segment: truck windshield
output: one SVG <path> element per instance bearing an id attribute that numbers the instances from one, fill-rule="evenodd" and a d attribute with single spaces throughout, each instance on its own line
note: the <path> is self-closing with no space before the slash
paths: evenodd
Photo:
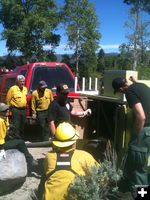
<path id="1" fill-rule="evenodd" d="M 33 71 L 32 78 L 30 87 L 30 91 L 37 89 L 39 81 L 43 80 L 47 82 L 48 88 L 50 88 L 54 93 L 58 84 L 63 83 L 67 84 L 70 89 L 70 91 L 74 91 L 74 79 L 68 70 L 65 66 L 56 66 L 52 67 L 44 66 L 38 66 L 33 69 Z"/>

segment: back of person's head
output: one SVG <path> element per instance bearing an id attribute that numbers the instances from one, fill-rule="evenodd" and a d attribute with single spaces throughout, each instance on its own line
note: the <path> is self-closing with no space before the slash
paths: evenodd
<path id="1" fill-rule="evenodd" d="M 116 77 L 118 78 L 113 79 L 112 84 L 112 86 L 114 90 L 114 94 L 118 92 L 120 88 L 124 86 L 126 83 L 126 79 L 125 79 L 121 77 Z"/>
<path id="2" fill-rule="evenodd" d="M 70 91 L 69 88 L 67 84 L 62 83 L 58 85 L 56 89 L 56 92 L 59 93 L 65 93 L 63 94 L 67 93 L 67 95 Z"/>
<path id="3" fill-rule="evenodd" d="M 79 134 L 74 128 L 72 125 L 66 122 L 62 122 L 64 123 L 60 123 L 56 129 L 54 140 L 52 142 L 53 145 L 60 148 L 63 148 L 71 146 L 76 143 L 77 139 L 79 138 Z"/>

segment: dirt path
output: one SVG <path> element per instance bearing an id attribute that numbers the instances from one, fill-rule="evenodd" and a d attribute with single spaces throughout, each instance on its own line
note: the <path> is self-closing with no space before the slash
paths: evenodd
<path id="1" fill-rule="evenodd" d="M 47 153 L 47 152 L 51 150 L 52 149 L 47 147 L 45 148 L 28 148 L 30 152 L 33 156 L 34 158 L 38 160 L 39 165 L 38 165 L 37 169 L 33 169 L 33 171 L 27 176 L 26 180 L 21 187 L 14 191 L 6 195 L 0 196 L 0 200 L 32 200 L 34 195 L 34 192 L 37 188 L 40 181 L 42 168 L 43 159 Z"/>

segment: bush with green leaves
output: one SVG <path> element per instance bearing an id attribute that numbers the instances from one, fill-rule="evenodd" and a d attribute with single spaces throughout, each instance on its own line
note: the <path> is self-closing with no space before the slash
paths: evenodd
<path id="1" fill-rule="evenodd" d="M 78 175 L 76 175 L 75 179 L 70 185 L 68 189 L 68 193 L 65 199 L 68 200 L 99 200 L 116 199 L 117 196 L 119 192 L 117 184 L 117 182 L 121 179 L 122 175 L 122 172 L 119 168 L 118 171 L 112 161 L 104 160 L 105 161 L 101 163 L 100 167 L 95 167 L 87 168 L 86 171 L 86 176 Z"/>

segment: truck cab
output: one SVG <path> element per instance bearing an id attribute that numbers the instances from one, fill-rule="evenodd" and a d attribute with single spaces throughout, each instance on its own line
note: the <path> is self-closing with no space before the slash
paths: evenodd
<path id="1" fill-rule="evenodd" d="M 72 103 L 76 97 L 77 99 L 80 95 L 79 93 L 75 93 L 74 89 L 75 79 L 74 75 L 70 69 L 65 63 L 51 62 L 35 62 L 37 63 L 24 64 L 26 65 L 16 67 L 13 71 L 3 74 L 0 75 L 0 102 L 5 102 L 6 100 L 6 96 L 8 91 L 11 86 L 15 85 L 16 77 L 20 74 L 25 76 L 25 86 L 26 86 L 28 90 L 27 101 L 26 114 L 27 120 L 27 124 L 34 124 L 34 122 L 31 117 L 31 95 L 34 90 L 37 89 L 39 81 L 43 80 L 47 82 L 48 88 L 52 90 L 54 97 L 56 94 L 56 86 L 60 84 L 60 83 L 64 83 L 67 84 L 70 90 L 69 97 L 71 99 Z"/>

